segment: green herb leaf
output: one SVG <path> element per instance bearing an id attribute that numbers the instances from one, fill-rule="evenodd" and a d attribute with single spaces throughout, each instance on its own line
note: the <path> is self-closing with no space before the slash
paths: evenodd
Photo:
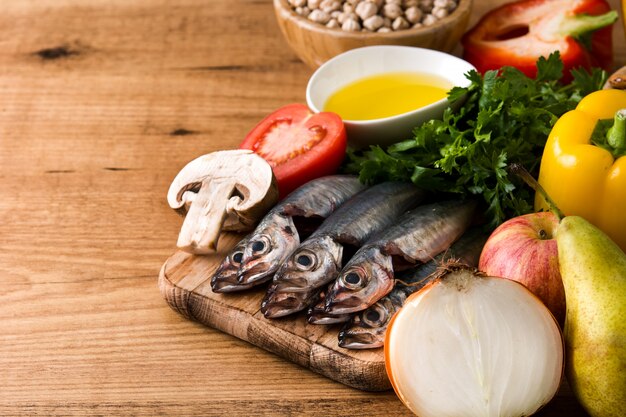
<path id="1" fill-rule="evenodd" d="M 573 82 L 568 85 L 559 84 L 564 67 L 557 52 L 546 58 L 540 58 L 537 63 L 538 71 L 536 79 L 530 79 L 513 67 L 505 67 L 497 71 L 487 71 L 483 77 L 474 70 L 465 74 L 471 85 L 465 88 L 452 88 L 447 95 L 451 102 L 465 99 L 455 112 L 450 107 L 445 111 L 442 120 L 432 120 L 414 129 L 414 138 L 394 144 L 385 150 L 377 146 L 361 152 L 349 152 L 349 161 L 345 168 L 347 172 L 358 173 L 362 181 L 370 183 L 392 180 L 406 180 L 430 190 L 480 196 L 484 199 L 488 218 L 492 227 L 508 218 L 529 212 L 532 208 L 533 192 L 508 175 L 507 166 L 512 163 L 523 164 L 533 175 L 537 175 L 542 152 L 551 129 L 558 117 L 575 107 L 582 97 L 602 87 L 606 79 L 606 73 L 598 69 L 588 72 L 581 70 L 572 71 Z"/>

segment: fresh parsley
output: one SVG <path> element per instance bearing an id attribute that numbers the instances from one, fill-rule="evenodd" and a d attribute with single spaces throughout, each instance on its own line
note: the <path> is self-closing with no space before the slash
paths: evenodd
<path id="1" fill-rule="evenodd" d="M 414 129 L 414 138 L 394 144 L 385 150 L 376 145 L 365 151 L 349 151 L 346 172 L 358 173 L 362 182 L 373 183 L 391 180 L 410 180 L 419 186 L 433 191 L 482 196 L 486 204 L 486 216 L 491 226 L 496 226 L 508 218 L 530 212 L 532 208 L 533 193 L 507 172 L 510 163 L 519 163 L 536 176 L 544 146 L 553 125 L 562 114 L 574 108 L 584 96 L 602 87 L 608 75 L 600 69 L 572 71 L 573 81 L 566 85 L 559 83 L 564 67 L 559 55 L 556 51 L 546 59 L 542 57 L 537 62 L 538 71 L 536 79 L 529 78 L 513 67 L 504 67 L 499 71 L 488 71 L 482 76 L 474 70 L 466 74 L 470 82 L 469 88 L 455 87 L 447 93 L 452 106 L 445 111 L 442 120 L 432 120 Z"/>

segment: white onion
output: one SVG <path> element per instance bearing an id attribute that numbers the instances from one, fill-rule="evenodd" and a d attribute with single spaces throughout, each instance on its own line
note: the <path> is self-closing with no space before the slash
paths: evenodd
<path id="1" fill-rule="evenodd" d="M 465 416 L 478 417 L 514 417 L 531 415 L 551 400 L 558 390 L 564 367 L 563 341 L 560 329 L 552 315 L 542 302 L 520 283 L 500 278 L 478 276 L 468 269 L 460 269 L 446 274 L 411 297 L 397 314 L 389 327 L 385 346 L 388 374 L 399 397 L 412 412 L 421 417 Z"/>

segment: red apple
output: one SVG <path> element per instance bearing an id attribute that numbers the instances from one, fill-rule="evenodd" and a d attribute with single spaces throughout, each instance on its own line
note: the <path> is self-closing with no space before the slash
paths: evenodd
<path id="1" fill-rule="evenodd" d="M 490 276 L 498 276 L 514 280 L 523 284 L 540 299 L 548 307 L 559 323 L 563 325 L 565 314 L 565 295 L 559 268 L 557 243 L 554 236 L 559 223 L 557 217 L 549 212 L 539 212 L 516 217 L 505 222 L 495 229 L 485 244 L 479 260 L 479 269 Z"/>

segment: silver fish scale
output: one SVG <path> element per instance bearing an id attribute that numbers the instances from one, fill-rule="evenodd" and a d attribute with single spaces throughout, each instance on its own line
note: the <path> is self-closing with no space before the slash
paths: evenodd
<path id="1" fill-rule="evenodd" d="M 434 273 L 438 267 L 442 265 L 449 260 L 454 260 L 471 267 L 476 267 L 483 247 L 489 235 L 478 227 L 474 227 L 465 233 L 448 249 L 438 255 L 432 260 L 406 271 L 396 278 L 408 284 L 412 284 L 422 281 L 421 285 L 406 286 L 399 282 L 388 296 L 394 295 L 398 291 L 405 293 L 407 295 L 411 294 L 431 280 L 427 278 Z"/>
<path id="2" fill-rule="evenodd" d="M 471 200 L 461 201 L 454 200 L 435 203 L 419 207 L 404 214 L 395 225 L 372 238 L 365 246 L 378 246 L 383 254 L 401 256 L 412 262 L 427 262 L 432 259 L 432 254 L 437 254 L 449 247 L 450 243 L 458 238 L 467 228 L 471 221 L 476 202 Z M 423 248 L 428 248 L 427 252 Z"/>
<path id="3" fill-rule="evenodd" d="M 420 203 L 424 199 L 425 192 L 414 185 L 406 182 L 386 182 L 371 187 L 360 192 L 351 198 L 326 219 L 315 232 L 311 235 L 310 239 L 326 235 L 332 237 L 336 242 L 361 246 L 370 236 L 388 225 L 393 223 L 401 214 Z"/>
<path id="4" fill-rule="evenodd" d="M 362 184 L 356 176 L 342 175 L 332 175 L 323 177 L 310 181 L 292 192 L 268 213 L 268 215 L 277 212 L 289 216 L 316 217 L 326 218 L 340 206 L 350 197 L 367 187 Z"/>

